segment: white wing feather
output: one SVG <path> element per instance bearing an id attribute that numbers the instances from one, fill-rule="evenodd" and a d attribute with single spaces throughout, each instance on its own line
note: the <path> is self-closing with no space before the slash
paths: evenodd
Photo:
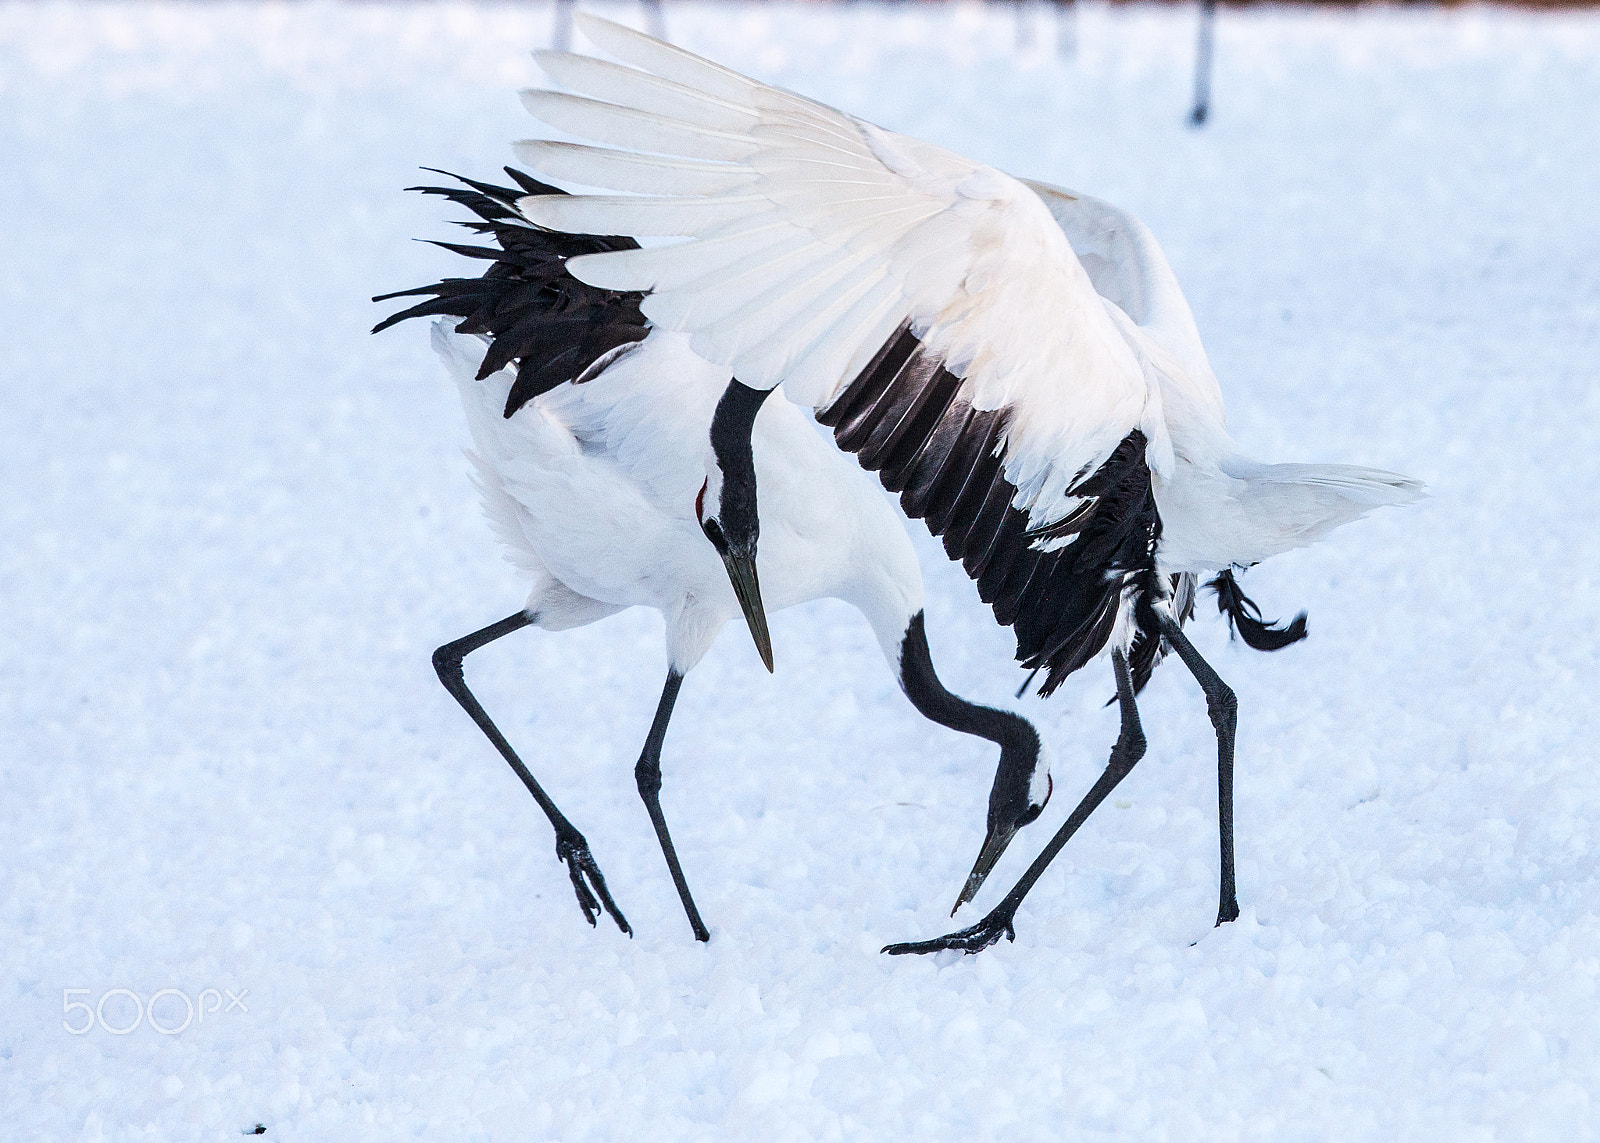
<path id="1" fill-rule="evenodd" d="M 575 232 L 687 238 L 683 243 L 573 258 L 567 269 L 581 280 L 606 288 L 649 291 L 643 310 L 656 325 L 690 332 L 694 350 L 756 388 L 783 384 L 791 400 L 823 408 L 832 401 L 902 322 L 963 382 L 962 397 L 979 410 L 1008 409 L 1004 470 L 1035 527 L 1055 520 L 1074 504 L 1066 489 L 1104 460 L 1130 430 L 1141 427 L 1153 441 L 1152 465 L 1170 464 L 1157 393 L 1051 210 L 1034 190 L 1006 174 L 922 141 L 898 135 L 595 17 L 576 17 L 589 39 L 631 67 L 543 52 L 538 60 L 555 80 L 582 94 L 524 93 L 527 110 L 546 124 L 624 151 L 535 142 L 518 153 L 539 174 L 591 186 L 655 195 L 537 196 L 521 200 L 520 210 L 534 224 Z"/>
<path id="2" fill-rule="evenodd" d="M 1103 200 L 1048 184 L 1024 180 L 1037 193 L 1064 232 L 1100 296 L 1120 309 L 1138 329 L 1145 352 L 1154 357 L 1170 381 L 1182 385 L 1211 415 L 1219 427 L 1226 422 L 1222 396 L 1200 338 L 1191 309 L 1162 250 L 1148 228 L 1137 217 Z"/>

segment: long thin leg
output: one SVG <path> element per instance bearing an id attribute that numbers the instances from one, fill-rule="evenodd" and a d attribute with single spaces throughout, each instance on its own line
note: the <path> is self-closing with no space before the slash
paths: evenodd
<path id="1" fill-rule="evenodd" d="M 1216 731 L 1218 746 L 1219 825 L 1220 831 L 1220 892 L 1217 925 L 1237 919 L 1239 912 L 1236 896 L 1234 841 L 1234 761 L 1237 708 L 1237 697 L 1204 659 L 1183 633 L 1180 625 L 1166 613 L 1156 612 L 1163 635 L 1198 681 L 1206 696 L 1208 713 Z"/>
<path id="2" fill-rule="evenodd" d="M 555 830 L 557 858 L 566 863 L 579 905 L 592 927 L 602 906 L 623 932 L 632 935 L 632 930 L 610 895 L 600 870 L 590 853 L 586 840 L 562 813 L 529 771 L 468 688 L 464 679 L 463 660 L 466 655 L 533 622 L 525 613 L 519 612 L 443 646 L 434 652 L 433 663 L 441 682 L 500 752 L 546 814 Z"/>
<path id="3" fill-rule="evenodd" d="M 1003 935 L 1014 941 L 1013 915 L 1023 899 L 1054 858 L 1084 822 L 1145 754 L 1146 742 L 1139 720 L 1131 677 L 1126 657 L 1119 649 L 1112 654 L 1121 719 L 1121 729 L 1108 761 L 1107 768 L 1014 887 L 991 912 L 976 924 L 960 931 L 927 941 L 892 944 L 881 950 L 888 954 L 924 953 L 952 949 L 974 954 L 993 944 Z"/>
<path id="4" fill-rule="evenodd" d="M 696 939 L 702 942 L 709 942 L 709 934 L 694 903 L 666 824 L 659 798 L 662 781 L 660 757 L 667 728 L 683 678 L 681 674 L 670 669 L 650 731 L 635 770 L 636 782 L 656 832 L 670 872 Z"/>

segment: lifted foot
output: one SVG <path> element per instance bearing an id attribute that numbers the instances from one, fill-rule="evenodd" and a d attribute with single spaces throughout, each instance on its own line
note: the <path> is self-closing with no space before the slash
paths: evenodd
<path id="1" fill-rule="evenodd" d="M 931 953 L 954 949 L 969 954 L 975 954 L 998 942 L 1002 935 L 1014 942 L 1013 913 L 997 909 L 974 925 L 946 936 L 924 941 L 892 944 L 884 947 L 880 952 L 891 955 L 900 955 L 914 953 Z"/>
<path id="2" fill-rule="evenodd" d="M 558 835 L 556 849 L 558 858 L 566 864 L 580 907 L 589 923 L 594 926 L 602 907 L 611 916 L 622 932 L 632 936 L 631 928 L 610 895 L 602 873 L 592 857 L 585 839 L 574 831 L 571 835 Z"/>

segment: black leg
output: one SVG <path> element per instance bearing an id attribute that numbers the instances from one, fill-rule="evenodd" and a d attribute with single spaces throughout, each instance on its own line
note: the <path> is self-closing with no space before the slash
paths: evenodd
<path id="1" fill-rule="evenodd" d="M 464 680 L 463 661 L 467 654 L 503 636 L 519 630 L 533 622 L 525 613 L 520 612 L 443 646 L 434 652 L 433 663 L 440 680 L 504 757 L 550 820 L 556 832 L 557 857 L 566 864 L 580 907 L 593 926 L 602 906 L 622 931 L 631 935 L 632 930 L 611 897 L 600 870 L 591 855 L 585 839 L 562 813 L 531 774 L 468 688 Z"/>
<path id="2" fill-rule="evenodd" d="M 1234 760 L 1237 707 L 1237 697 L 1204 659 L 1183 633 L 1180 624 L 1165 613 L 1156 612 L 1163 635 L 1198 681 L 1206 696 L 1208 713 L 1216 731 L 1218 746 L 1219 823 L 1220 831 L 1220 895 L 1217 925 L 1237 919 L 1239 912 L 1236 896 L 1234 842 Z"/>
<path id="3" fill-rule="evenodd" d="M 702 942 L 709 942 L 709 934 L 702 921 L 691 895 L 664 818 L 659 796 L 662 783 L 660 756 L 667 728 L 683 676 L 670 669 L 655 717 L 635 771 L 637 785 L 654 827 L 676 888 L 679 894 L 696 939 Z"/>
<path id="4" fill-rule="evenodd" d="M 1104 772 L 1006 897 L 986 916 L 973 926 L 933 940 L 892 944 L 881 950 L 888 954 L 924 953 L 952 949 L 975 954 L 995 943 L 1003 935 L 1014 941 L 1013 915 L 1023 899 L 1060 850 L 1115 787 L 1133 768 L 1145 753 L 1146 742 L 1139 720 L 1131 677 L 1126 657 L 1122 652 L 1113 650 L 1113 661 L 1121 719 L 1121 729 Z"/>

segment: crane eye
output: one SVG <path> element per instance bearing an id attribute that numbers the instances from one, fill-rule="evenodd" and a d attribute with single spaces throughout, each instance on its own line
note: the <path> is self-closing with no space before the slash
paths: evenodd
<path id="1" fill-rule="evenodd" d="M 728 544 L 720 524 L 714 518 L 701 521 L 702 530 L 717 551 L 725 555 L 728 551 Z"/>

